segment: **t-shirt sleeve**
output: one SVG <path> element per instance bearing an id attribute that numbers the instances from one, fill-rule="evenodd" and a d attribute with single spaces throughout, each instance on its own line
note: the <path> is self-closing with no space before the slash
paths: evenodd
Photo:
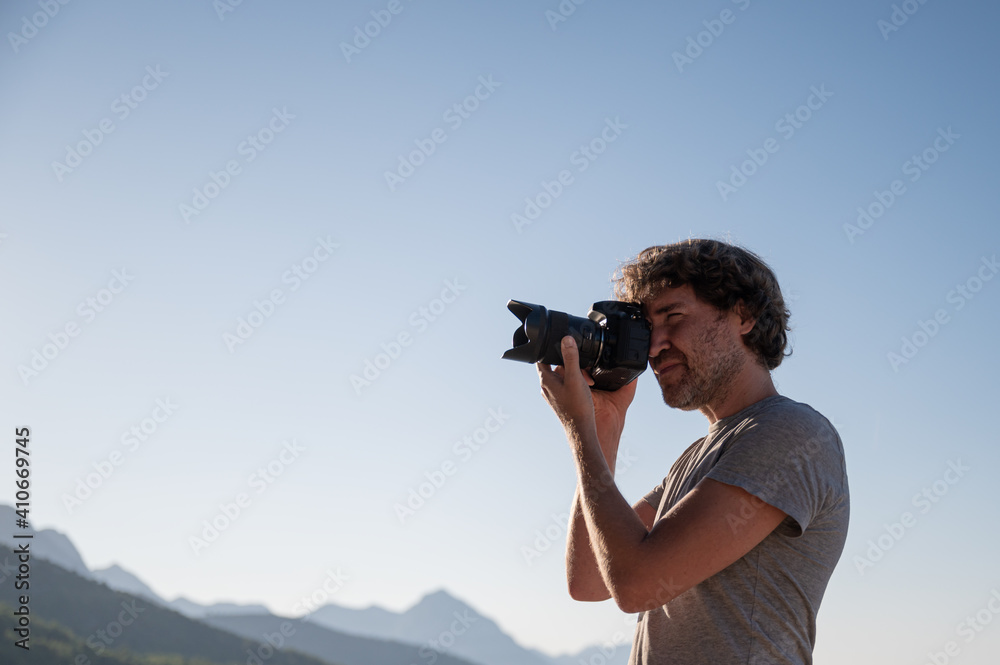
<path id="1" fill-rule="evenodd" d="M 792 536 L 800 536 L 821 512 L 843 481 L 843 448 L 837 432 L 824 417 L 806 405 L 792 404 L 787 407 L 771 409 L 762 414 L 729 441 L 717 462 L 706 476 L 720 482 L 740 487 L 761 500 L 782 510 L 794 521 L 787 533 Z"/>
<path id="2" fill-rule="evenodd" d="M 666 485 L 667 478 L 665 478 L 661 483 L 646 494 L 643 499 L 656 510 L 658 511 Z"/>

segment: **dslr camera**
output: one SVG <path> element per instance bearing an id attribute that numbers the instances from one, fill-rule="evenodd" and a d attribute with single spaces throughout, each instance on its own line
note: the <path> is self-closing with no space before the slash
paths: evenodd
<path id="1" fill-rule="evenodd" d="M 647 367 L 650 344 L 650 327 L 642 312 L 641 304 L 621 301 L 602 301 L 594 303 L 586 318 L 574 316 L 538 305 L 510 299 L 506 306 L 523 324 L 514 332 L 512 347 L 501 356 L 506 359 L 530 363 L 542 362 L 551 365 L 564 365 L 560 344 L 562 338 L 568 335 L 573 336 L 579 350 L 579 366 L 589 371 L 594 381 L 593 389 L 614 391 L 629 383 L 639 376 Z"/>

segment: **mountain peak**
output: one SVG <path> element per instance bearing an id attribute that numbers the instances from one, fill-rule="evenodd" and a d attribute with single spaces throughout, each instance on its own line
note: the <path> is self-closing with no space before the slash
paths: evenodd
<path id="1" fill-rule="evenodd" d="M 454 596 L 450 595 L 443 587 L 434 591 L 429 592 L 422 597 L 421 601 L 426 600 L 449 599 L 453 600 L 457 600 Z"/>
<path id="2" fill-rule="evenodd" d="M 34 538 L 32 549 L 32 553 L 39 558 L 50 561 L 81 576 L 90 578 L 91 574 L 80 554 L 66 535 L 52 529 L 37 530 L 29 526 L 24 532 L 32 534 Z M 16 514 L 15 509 L 11 506 L 0 503 L 0 521 L 6 524 L 11 524 L 15 522 Z M 17 541 L 4 530 L 0 535 L 0 544 L 15 550 L 18 545 Z"/>
<path id="3" fill-rule="evenodd" d="M 407 610 L 403 614 L 410 614 L 416 612 L 449 613 L 457 610 L 470 609 L 469 605 L 449 594 L 444 588 L 425 594 L 420 600 Z"/>
<path id="4" fill-rule="evenodd" d="M 167 604 L 154 591 L 139 578 L 114 562 L 108 568 L 92 570 L 92 576 L 110 588 L 119 591 L 142 597 L 162 605 Z"/>

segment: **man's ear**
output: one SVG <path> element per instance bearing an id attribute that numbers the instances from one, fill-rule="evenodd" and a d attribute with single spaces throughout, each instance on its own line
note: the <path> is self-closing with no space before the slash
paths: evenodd
<path id="1" fill-rule="evenodd" d="M 752 331 L 756 323 L 756 318 L 751 317 L 744 301 L 740 300 L 737 303 L 734 309 L 740 320 L 740 336 L 744 335 Z"/>

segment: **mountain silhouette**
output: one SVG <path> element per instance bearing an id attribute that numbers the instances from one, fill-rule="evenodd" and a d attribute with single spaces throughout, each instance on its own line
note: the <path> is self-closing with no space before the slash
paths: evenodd
<path id="1" fill-rule="evenodd" d="M 222 614 L 269 614 L 269 610 L 265 606 L 257 604 L 246 605 L 222 602 L 209 605 L 203 605 L 182 597 L 167 601 L 154 592 L 151 588 L 135 575 L 115 564 L 107 568 L 93 571 L 92 577 L 115 590 L 145 598 L 150 601 L 179 612 L 191 618 L 201 618 L 206 616 Z"/>
<path id="2" fill-rule="evenodd" d="M 396 613 L 380 608 L 351 609 L 329 604 L 318 609 L 309 616 L 310 621 L 332 629 L 381 639 L 394 640 L 420 645 L 427 649 L 437 649 L 485 665 L 577 665 L 581 659 L 586 665 L 595 654 L 602 654 L 596 661 L 607 665 L 625 665 L 628 660 L 630 644 L 618 646 L 612 650 L 608 648 L 590 647 L 576 654 L 555 657 L 521 646 L 501 630 L 493 620 L 479 613 L 468 604 L 441 590 L 426 595 L 404 612 Z"/>
<path id="3" fill-rule="evenodd" d="M 58 531 L 47 529 L 37 531 L 32 527 L 18 531 L 24 535 L 33 534 L 31 549 L 33 556 L 46 559 L 64 568 L 85 577 L 90 577 L 90 572 L 79 553 L 68 537 Z M 0 504 L 0 524 L 8 525 L 14 525 L 18 518 L 13 507 L 6 505 Z M 12 549 L 17 548 L 17 540 L 4 529 L 0 534 L 0 544 Z"/>
<path id="4" fill-rule="evenodd" d="M 345 665 L 409 665 L 434 663 L 434 665 L 477 665 L 456 657 L 454 653 L 433 653 L 416 646 L 388 640 L 382 640 L 346 634 L 305 621 L 274 616 L 235 616 L 215 615 L 202 620 L 209 625 L 249 638 L 262 634 L 273 633 L 282 623 L 291 623 L 295 632 L 289 639 L 288 647 L 302 653 L 320 658 L 334 657 Z"/>
<path id="5" fill-rule="evenodd" d="M 74 662 L 75 656 L 98 657 L 113 651 L 140 654 L 148 656 L 171 654 L 176 658 L 201 659 L 210 663 L 244 663 L 255 654 L 268 653 L 266 643 L 273 636 L 261 634 L 250 640 L 219 630 L 137 597 L 112 590 L 102 584 L 40 558 L 31 558 L 28 588 L 16 589 L 15 578 L 9 577 L 0 582 L 0 602 L 12 608 L 20 608 L 22 596 L 27 595 L 31 619 L 57 624 L 65 634 L 60 643 L 87 647 L 73 654 L 63 654 L 64 662 Z M 322 661 L 296 653 L 272 650 L 267 665 L 322 665 Z M 12 639 L 2 646 L 5 664 L 10 653 L 24 650 L 13 646 Z M 0 545 L 0 560 L 18 558 L 9 547 Z M 326 663 L 340 663 L 333 658 L 327 658 Z M 4 615 L 15 617 L 8 609 Z M 28 662 L 41 663 L 33 658 Z"/>
<path id="6" fill-rule="evenodd" d="M 300 620 L 275 616 L 262 604 L 243 605 L 223 602 L 205 605 L 180 597 L 170 601 L 163 599 L 137 576 L 116 564 L 103 569 L 90 571 L 70 539 L 58 531 L 25 529 L 22 533 L 32 533 L 33 566 L 42 560 L 50 562 L 59 570 L 70 571 L 83 580 L 110 593 L 118 592 L 142 601 L 158 610 L 180 615 L 185 619 L 202 621 L 205 628 L 211 627 L 249 638 L 261 640 L 260 626 L 281 626 L 284 621 L 298 627 L 293 639 L 302 646 L 294 647 L 325 660 L 332 654 L 345 654 L 338 662 L 344 665 L 364 665 L 370 662 L 410 665 L 432 661 L 437 665 L 567 665 L 588 664 L 593 661 L 608 665 L 625 665 L 628 660 L 631 635 L 623 643 L 589 647 L 577 653 L 552 657 L 539 651 L 521 646 L 491 619 L 442 589 L 427 594 L 405 611 L 397 612 L 374 606 L 362 609 L 347 608 L 332 604 L 324 605 Z M 16 597 L 10 595 L 13 586 L 9 581 L 18 561 L 8 548 L 17 547 L 12 536 L 0 533 L 0 599 L 12 604 Z M 80 627 L 57 613 L 52 619 L 78 637 Z M 14 524 L 16 516 L 12 507 L 0 504 L 0 519 Z M 161 648 L 169 645 L 159 644 L 150 647 Z M 380 660 L 369 661 L 377 653 Z"/>

